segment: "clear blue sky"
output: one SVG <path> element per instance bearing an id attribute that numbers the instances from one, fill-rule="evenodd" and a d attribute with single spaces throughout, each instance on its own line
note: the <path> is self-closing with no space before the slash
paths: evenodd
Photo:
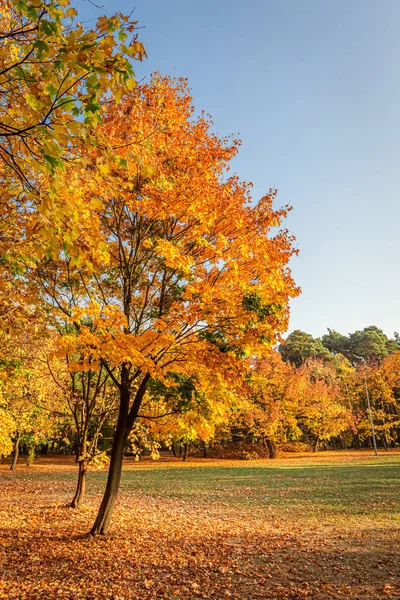
<path id="1" fill-rule="evenodd" d="M 193 0 L 106 0 L 102 4 L 106 13 L 132 11 L 143 27 L 139 37 L 145 44 L 150 59 L 135 67 L 138 77 L 145 77 L 153 71 L 188 77 L 193 91 L 196 107 L 212 114 L 218 134 L 239 133 L 244 143 L 233 167 L 241 178 L 254 182 L 254 197 L 258 198 L 273 185 L 279 189 L 278 202 L 295 207 L 287 225 L 297 239 L 300 255 L 292 261 L 292 270 L 303 294 L 292 302 L 292 315 L 289 330 L 301 329 L 319 337 L 328 327 L 347 333 L 374 323 L 390 335 L 400 328 L 399 227 L 400 205 L 400 0 L 204 0 L 200 2 Z M 80 15 L 89 16 L 100 12 L 87 2 L 79 0 Z"/>

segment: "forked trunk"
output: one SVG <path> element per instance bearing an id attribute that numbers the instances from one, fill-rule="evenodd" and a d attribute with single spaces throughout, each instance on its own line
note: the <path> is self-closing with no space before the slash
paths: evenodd
<path id="1" fill-rule="evenodd" d="M 14 470 L 17 464 L 19 453 L 19 449 L 20 435 L 18 431 L 14 446 L 14 450 L 12 463 L 10 469 L 10 470 Z"/>
<path id="2" fill-rule="evenodd" d="M 277 453 L 276 452 L 276 447 L 273 441 L 267 438 L 266 440 L 266 444 L 268 448 L 269 454 L 269 458 L 272 459 L 276 458 Z"/>
<path id="3" fill-rule="evenodd" d="M 86 461 L 80 461 L 79 466 L 77 486 L 76 490 L 75 495 L 71 503 L 71 507 L 75 508 L 79 507 L 82 503 L 85 495 L 86 483 L 87 465 Z"/>

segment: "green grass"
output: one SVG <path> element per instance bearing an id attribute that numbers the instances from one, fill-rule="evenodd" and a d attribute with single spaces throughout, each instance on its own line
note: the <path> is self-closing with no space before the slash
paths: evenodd
<path id="1" fill-rule="evenodd" d="M 328 462 L 303 459 L 272 462 L 228 463 L 224 465 L 223 461 L 182 465 L 173 463 L 169 465 L 148 463 L 125 469 L 121 485 L 121 493 L 129 495 L 146 495 L 152 498 L 179 501 L 200 508 L 214 503 L 226 505 L 238 510 L 248 510 L 264 511 L 273 509 L 299 512 L 303 518 L 314 517 L 319 514 L 330 518 L 355 517 L 362 515 L 367 518 L 395 518 L 400 508 L 400 455 L 391 455 L 344 462 Z M 105 473 L 92 472 L 89 479 L 98 491 L 104 484 Z"/>

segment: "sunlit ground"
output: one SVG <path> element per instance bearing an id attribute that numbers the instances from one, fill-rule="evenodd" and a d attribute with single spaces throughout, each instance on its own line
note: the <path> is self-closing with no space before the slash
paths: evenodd
<path id="1" fill-rule="evenodd" d="M 365 451 L 293 455 L 272 461 L 238 461 L 191 459 L 184 464 L 176 459 L 163 459 L 159 462 L 126 460 L 119 501 L 109 537 L 94 540 L 84 537 L 94 519 L 106 478 L 105 470 L 89 473 L 87 498 L 84 509 L 73 510 L 66 507 L 74 491 L 76 467 L 70 457 L 41 458 L 29 469 L 19 464 L 17 472 L 11 473 L 7 464 L 0 465 L 1 502 L 0 507 L 1 545 L 0 598 L 134 599 L 161 598 L 179 599 L 210 598 L 332 599 L 358 598 L 363 600 L 400 597 L 400 452 L 391 451 L 376 457 Z"/>

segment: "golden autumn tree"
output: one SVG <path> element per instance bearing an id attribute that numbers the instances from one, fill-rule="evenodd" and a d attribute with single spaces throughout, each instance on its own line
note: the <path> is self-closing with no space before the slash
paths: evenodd
<path id="1" fill-rule="evenodd" d="M 280 226 L 289 208 L 273 208 L 275 193 L 271 191 L 257 203 L 252 203 L 249 186 L 227 172 L 230 160 L 236 155 L 239 143 L 235 140 L 221 139 L 210 131 L 211 122 L 204 116 L 194 118 L 191 98 L 185 80 L 174 80 L 156 75 L 149 84 L 140 86 L 134 94 L 123 97 L 119 105 L 105 105 L 101 134 L 119 154 L 106 160 L 103 153 L 88 152 L 87 169 L 72 173 L 65 194 L 77 193 L 88 200 L 94 227 L 102 233 L 102 254 L 93 255 L 92 268 L 62 253 L 55 259 L 44 259 L 32 273 L 54 310 L 78 325 L 74 334 L 63 336 L 63 346 L 83 353 L 78 368 L 88 368 L 96 362 L 107 370 L 119 393 L 119 407 L 106 489 L 97 518 L 91 530 L 92 535 L 105 534 L 108 529 L 119 486 L 124 448 L 131 430 L 138 417 L 150 380 L 168 381 L 172 373 L 195 380 L 197 385 L 216 385 L 222 380 L 233 388 L 243 373 L 243 359 L 276 343 L 277 335 L 287 328 L 289 298 L 297 293 L 287 264 L 293 253 L 292 240 Z"/>
<path id="2" fill-rule="evenodd" d="M 70 506 L 76 508 L 82 504 L 85 496 L 87 472 L 92 465 L 100 466 L 106 464 L 107 460 L 104 450 L 99 450 L 99 444 L 102 434 L 102 428 L 111 415 L 116 403 L 116 391 L 105 368 L 101 364 L 91 368 L 90 362 L 82 369 L 78 367 L 82 355 L 70 354 L 67 350 L 64 355 L 60 351 L 47 355 L 48 374 L 57 387 L 60 398 L 60 409 L 65 416 L 72 418 L 72 427 L 76 440 L 76 461 L 78 465 L 78 473 L 76 490 Z M 63 329 L 60 323 L 57 323 L 58 334 L 55 338 L 55 343 L 62 348 L 62 341 L 59 336 L 63 334 Z M 73 363 L 73 368 L 68 368 Z M 74 330 L 70 326 L 69 331 Z"/>
<path id="3" fill-rule="evenodd" d="M 71 152 L 71 145 L 85 133 L 87 126 L 97 122 L 100 116 L 100 101 L 106 91 L 119 95 L 125 86 L 132 88 L 134 84 L 133 72 L 130 58 L 142 58 L 144 51 L 135 34 L 135 22 L 121 14 L 100 17 L 93 29 L 87 29 L 77 20 L 77 9 L 70 7 L 69 0 L 0 0 L 0 161 L 2 168 L 1 178 L 17 176 L 28 188 L 32 188 L 32 173 L 40 172 L 42 166 L 52 174 L 57 167 L 62 167 L 62 161 Z"/>
<path id="4" fill-rule="evenodd" d="M 88 27 L 79 22 L 77 12 L 66 0 L 0 0 L 0 205 L 2 216 L 0 223 L 0 313 L 12 302 L 9 280 L 15 273 L 31 265 L 31 258 L 38 247 L 48 253 L 57 252 L 59 247 L 68 246 L 70 254 L 84 253 L 88 247 L 96 246 L 95 236 L 90 235 L 90 225 L 85 224 L 85 212 L 79 202 L 79 196 L 60 199 L 59 190 L 64 188 L 65 165 L 77 165 L 86 147 L 95 144 L 97 148 L 106 148 L 107 142 L 98 138 L 95 125 L 101 120 L 101 101 L 111 95 L 116 100 L 136 85 L 131 59 L 142 59 L 145 52 L 135 33 L 136 22 L 121 14 L 99 17 L 94 26 Z"/>
<path id="5" fill-rule="evenodd" d="M 359 368 L 359 384 L 360 388 L 361 404 L 363 408 L 363 417 L 360 421 L 358 427 L 361 437 L 369 437 L 371 433 L 371 428 L 368 411 L 366 410 L 364 373 L 365 373 L 371 405 L 372 418 L 374 423 L 376 433 L 381 439 L 384 448 L 387 450 L 390 444 L 394 442 L 399 442 L 400 438 L 400 352 L 397 351 L 385 357 L 381 364 L 372 365 L 367 369 Z"/>
<path id="6" fill-rule="evenodd" d="M 352 410 L 348 403 L 344 389 L 333 365 L 327 364 L 320 360 L 315 359 L 308 361 L 298 369 L 303 381 L 299 405 L 298 419 L 306 433 L 313 441 L 315 451 L 320 441 L 328 440 L 349 429 L 355 431 L 354 418 Z"/>
<path id="7" fill-rule="evenodd" d="M 3 392 L 3 382 L 0 382 L 0 462 L 3 456 L 8 456 L 13 450 L 13 443 L 12 439 L 15 434 L 15 423 L 13 418 L 8 409 L 6 400 L 4 399 Z"/>
<path id="8" fill-rule="evenodd" d="M 234 418 L 235 427 L 243 428 L 245 434 L 268 448 L 269 458 L 276 458 L 276 444 L 298 439 L 302 433 L 298 425 L 298 415 L 303 383 L 300 372 L 294 365 L 283 361 L 279 352 L 273 351 L 252 362 L 252 367 L 247 378 L 248 388 L 245 400 L 239 415 Z"/>
<path id="9" fill-rule="evenodd" d="M 244 400 L 245 380 L 244 375 L 248 366 L 244 361 L 241 365 L 243 369 L 242 376 L 234 380 L 221 377 L 214 377 L 211 381 L 207 372 L 205 374 L 200 370 L 193 376 L 188 377 L 174 372 L 169 373 L 163 380 L 155 379 L 150 380 L 138 419 L 141 425 L 145 426 L 150 438 L 157 444 L 163 443 L 172 449 L 175 457 L 177 444 L 180 449 L 180 454 L 185 461 L 188 456 L 191 443 L 202 445 L 204 454 L 206 454 L 206 444 L 212 441 L 222 429 L 228 427 L 230 420 L 239 415 L 239 409 L 243 408 Z"/>
<path id="10" fill-rule="evenodd" d="M 42 318 L 32 307 L 30 311 L 26 311 L 24 318 L 20 317 L 19 328 L 1 332 L 1 340 L 4 345 L 0 357 L 0 406 L 13 426 L 13 440 L 14 454 L 11 469 L 15 468 L 18 458 L 20 444 L 23 443 L 28 448 L 30 461 L 34 458 L 35 450 L 39 443 L 43 443 L 52 435 L 57 413 L 60 409 L 59 396 L 58 391 L 50 377 L 47 367 L 47 354 L 53 350 L 53 341 Z"/>

